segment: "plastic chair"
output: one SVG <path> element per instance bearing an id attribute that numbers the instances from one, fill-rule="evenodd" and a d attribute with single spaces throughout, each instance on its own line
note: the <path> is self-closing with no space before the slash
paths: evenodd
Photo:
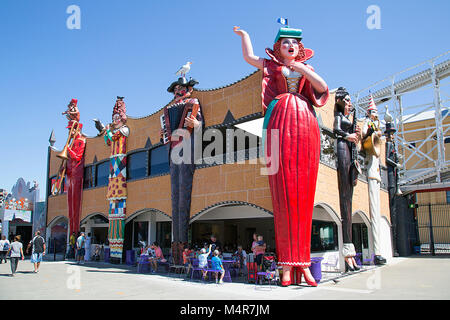
<path id="1" fill-rule="evenodd" d="M 337 255 L 335 254 L 330 254 L 329 256 L 328 254 L 327 260 L 321 263 L 326 267 L 328 267 L 334 269 L 333 271 L 336 271 L 338 268 L 338 262 L 339 260 Z"/>

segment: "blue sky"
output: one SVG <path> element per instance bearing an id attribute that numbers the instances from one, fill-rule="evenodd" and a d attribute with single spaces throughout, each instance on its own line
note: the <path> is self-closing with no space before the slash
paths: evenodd
<path id="1" fill-rule="evenodd" d="M 289 18 L 289 26 L 303 29 L 303 44 L 317 53 L 310 63 L 332 89 L 342 85 L 354 92 L 390 75 L 449 50 L 449 23 L 450 2 L 445 0 L 415 1 L 348 0 L 340 1 L 303 1 L 295 0 L 287 2 L 241 0 L 220 1 L 86 0 L 1 0 L 0 5 L 0 101 L 2 137 L 0 141 L 0 187 L 10 190 L 20 176 L 27 181 L 37 180 L 41 188 L 41 198 L 45 195 L 45 176 L 48 139 L 53 128 L 58 142 L 54 145 L 61 149 L 67 138 L 66 119 L 61 114 L 71 98 L 78 98 L 84 132 L 91 137 L 97 132 L 91 119 L 99 118 L 105 123 L 109 122 L 116 95 L 125 96 L 128 116 L 139 117 L 153 113 L 170 101 L 171 96 L 166 90 L 170 83 L 176 79 L 175 72 L 187 61 L 193 61 L 189 75 L 200 81 L 198 88 L 207 89 L 227 85 L 251 73 L 255 70 L 242 59 L 240 40 L 232 31 L 234 25 L 240 26 L 250 33 L 256 55 L 265 57 L 264 48 L 271 46 L 280 25 L 275 22 L 280 17 Z M 79 5 L 81 12 L 81 30 L 70 30 L 66 27 L 67 7 L 72 4 Z M 381 29 L 369 30 L 366 25 L 368 5 L 378 5 L 381 11 Z"/>

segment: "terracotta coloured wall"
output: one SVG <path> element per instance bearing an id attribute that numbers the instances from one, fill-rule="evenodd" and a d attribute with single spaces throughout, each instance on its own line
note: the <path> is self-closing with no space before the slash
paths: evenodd
<path id="1" fill-rule="evenodd" d="M 196 170 L 194 178 L 191 211 L 191 217 L 206 207 L 225 201 L 242 201 L 255 204 L 272 212 L 272 204 L 267 176 L 262 176 L 259 171 L 263 166 L 258 160 L 258 164 L 228 164 L 204 168 Z M 230 86 L 213 90 L 195 91 L 193 95 L 200 100 L 207 126 L 222 124 L 229 109 L 236 119 L 261 111 L 261 75 L 259 71 Z M 171 216 L 170 187 L 170 175 L 157 177 L 128 182 L 127 217 L 137 211 L 146 208 L 155 208 Z M 143 118 L 135 118 L 129 117 L 127 124 L 130 129 L 130 136 L 127 143 L 128 152 L 145 147 L 148 140 L 153 144 L 158 143 L 160 127 L 159 120 L 162 110 Z M 316 198 L 316 203 L 327 203 L 339 214 L 339 204 L 336 171 L 326 166 L 321 164 L 319 170 Z M 106 199 L 106 186 L 84 190 L 81 219 L 93 213 L 100 212 L 107 216 L 108 210 L 108 203 Z M 92 164 L 95 158 L 99 162 L 109 158 L 109 148 L 105 145 L 102 137 L 87 138 L 87 144 L 85 158 L 85 165 Z M 369 216 L 367 183 L 359 181 L 354 193 L 353 211 L 361 210 Z M 67 199 L 65 195 L 49 197 L 48 217 L 47 222 L 60 215 L 67 216 Z M 325 107 L 316 110 L 321 115 L 324 125 L 332 130 L 333 125 L 333 117 L 334 97 L 333 94 Z M 387 192 L 381 191 L 381 213 L 389 218 L 388 199 Z M 55 152 L 52 152 L 50 163 L 50 176 L 56 174 L 61 160 L 55 157 Z M 127 105 L 127 110 L 132 113 L 133 105 Z M 383 143 L 382 159 L 384 165 L 384 145 Z"/>

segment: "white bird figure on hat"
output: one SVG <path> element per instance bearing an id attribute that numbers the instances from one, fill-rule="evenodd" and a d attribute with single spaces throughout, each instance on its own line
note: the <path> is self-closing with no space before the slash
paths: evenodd
<path id="1" fill-rule="evenodd" d="M 192 63 L 193 62 L 188 62 L 180 68 L 175 74 L 176 75 L 182 75 L 180 76 L 185 77 L 186 73 L 188 73 L 190 70 L 190 66 Z"/>
<path id="2" fill-rule="evenodd" d="M 385 122 L 388 123 L 388 122 L 392 123 L 393 122 L 393 118 L 391 114 L 389 112 L 388 105 L 385 106 L 386 111 L 384 117 Z"/>

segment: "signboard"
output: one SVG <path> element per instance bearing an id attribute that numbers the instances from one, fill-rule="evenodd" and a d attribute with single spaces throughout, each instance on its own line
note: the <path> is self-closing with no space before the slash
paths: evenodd
<path id="1" fill-rule="evenodd" d="M 5 209 L 4 212 L 4 221 L 11 221 L 14 219 L 20 219 L 25 222 L 31 222 L 32 211 L 25 210 L 9 209 Z"/>

